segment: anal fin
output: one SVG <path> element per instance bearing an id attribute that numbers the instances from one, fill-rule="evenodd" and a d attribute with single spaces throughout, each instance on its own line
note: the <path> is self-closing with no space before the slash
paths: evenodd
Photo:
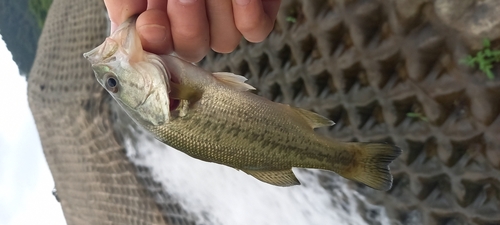
<path id="1" fill-rule="evenodd" d="M 287 186 L 300 185 L 299 181 L 295 176 L 292 170 L 290 168 L 289 170 L 273 171 L 267 171 L 247 170 L 243 170 L 243 171 L 261 181 L 267 183 L 278 186 L 283 186 L 283 187 Z"/>

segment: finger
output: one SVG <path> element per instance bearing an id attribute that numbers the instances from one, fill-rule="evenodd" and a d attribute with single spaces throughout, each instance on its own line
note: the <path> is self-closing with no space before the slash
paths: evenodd
<path id="1" fill-rule="evenodd" d="M 235 24 L 238 29 L 248 41 L 253 42 L 259 42 L 265 39 L 270 32 L 272 31 L 278 10 L 279 10 L 280 0 L 233 0 L 233 12 L 235 16 Z"/>
<path id="2" fill-rule="evenodd" d="M 167 11 L 170 22 L 174 50 L 180 57 L 192 62 L 197 62 L 203 58 L 209 51 L 209 25 L 207 19 L 205 8 L 205 0 L 168 0 Z"/>
<path id="3" fill-rule="evenodd" d="M 210 36 L 210 46 L 214 51 L 222 53 L 228 53 L 234 50 L 239 43 L 242 35 L 241 34 L 236 27 L 234 20 L 231 0 L 206 0 L 206 10 L 209 22 Z"/>
<path id="4" fill-rule="evenodd" d="M 166 13 L 167 5 L 167 0 L 148 0 L 147 9 L 153 9 L 164 10 Z"/>
<path id="5" fill-rule="evenodd" d="M 146 10 L 146 1 L 130 0 L 104 0 L 105 5 L 106 7 L 112 24 L 111 29 L 111 33 L 113 33 L 117 26 L 122 23 L 133 15 L 138 14 Z"/>
<path id="6" fill-rule="evenodd" d="M 170 25 L 168 17 L 165 10 L 167 5 L 165 3 L 165 9 L 149 9 L 141 14 L 139 16 L 137 20 L 136 25 L 141 41 L 144 50 L 157 54 L 168 54 L 173 51 L 172 38 L 170 30 Z M 149 4 L 147 8 L 150 8 Z"/>

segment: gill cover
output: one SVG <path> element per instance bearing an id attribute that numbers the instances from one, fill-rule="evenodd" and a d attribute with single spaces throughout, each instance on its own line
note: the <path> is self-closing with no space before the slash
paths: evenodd
<path id="1" fill-rule="evenodd" d="M 167 122 L 169 118 L 169 104 L 168 93 L 169 89 L 168 84 L 169 75 L 162 61 L 158 56 L 144 51 L 135 28 L 135 18 L 131 18 L 118 27 L 118 29 L 99 46 L 84 55 L 91 63 L 97 80 L 112 96 L 120 105 L 133 119 L 142 124 L 160 125 Z"/>

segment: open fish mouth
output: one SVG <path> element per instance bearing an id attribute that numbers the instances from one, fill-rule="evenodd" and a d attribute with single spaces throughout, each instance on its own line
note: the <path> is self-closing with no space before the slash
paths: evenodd
<path id="1" fill-rule="evenodd" d="M 175 72 L 168 70 L 168 67 L 166 67 L 165 62 L 164 64 L 162 60 L 162 63 L 166 71 L 165 76 L 165 82 L 170 82 L 165 85 L 170 86 L 169 83 L 173 83 L 180 84 L 180 80 L 179 75 L 173 73 Z M 180 100 L 178 99 L 171 98 L 170 92 L 168 95 L 169 105 L 169 111 L 173 111 L 177 109 L 177 108 L 180 104 Z"/>

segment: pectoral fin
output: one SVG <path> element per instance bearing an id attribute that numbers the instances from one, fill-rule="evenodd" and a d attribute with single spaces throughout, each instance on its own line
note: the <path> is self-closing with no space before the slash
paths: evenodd
<path id="1" fill-rule="evenodd" d="M 279 186 L 287 186 L 300 185 L 299 181 L 295 176 L 292 170 L 290 169 L 291 170 L 273 171 L 265 171 L 247 170 L 243 170 L 243 171 L 261 181 L 264 182 L 274 185 Z"/>
<path id="2" fill-rule="evenodd" d="M 190 102 L 190 104 L 191 104 L 197 101 L 201 98 L 202 93 L 199 91 L 195 89 L 185 85 L 179 84 L 172 82 L 170 82 L 170 89 L 169 97 L 173 99 L 186 100 Z"/>
<path id="3" fill-rule="evenodd" d="M 310 111 L 303 109 L 290 106 L 290 108 L 303 117 L 312 128 L 316 128 L 326 126 L 331 126 L 335 124 L 334 122 L 320 115 Z"/>
<path id="4" fill-rule="evenodd" d="M 241 91 L 254 90 L 256 89 L 252 86 L 244 82 L 248 79 L 243 76 L 234 74 L 235 73 L 223 72 L 215 72 L 213 74 L 215 78 L 229 86 Z"/>

